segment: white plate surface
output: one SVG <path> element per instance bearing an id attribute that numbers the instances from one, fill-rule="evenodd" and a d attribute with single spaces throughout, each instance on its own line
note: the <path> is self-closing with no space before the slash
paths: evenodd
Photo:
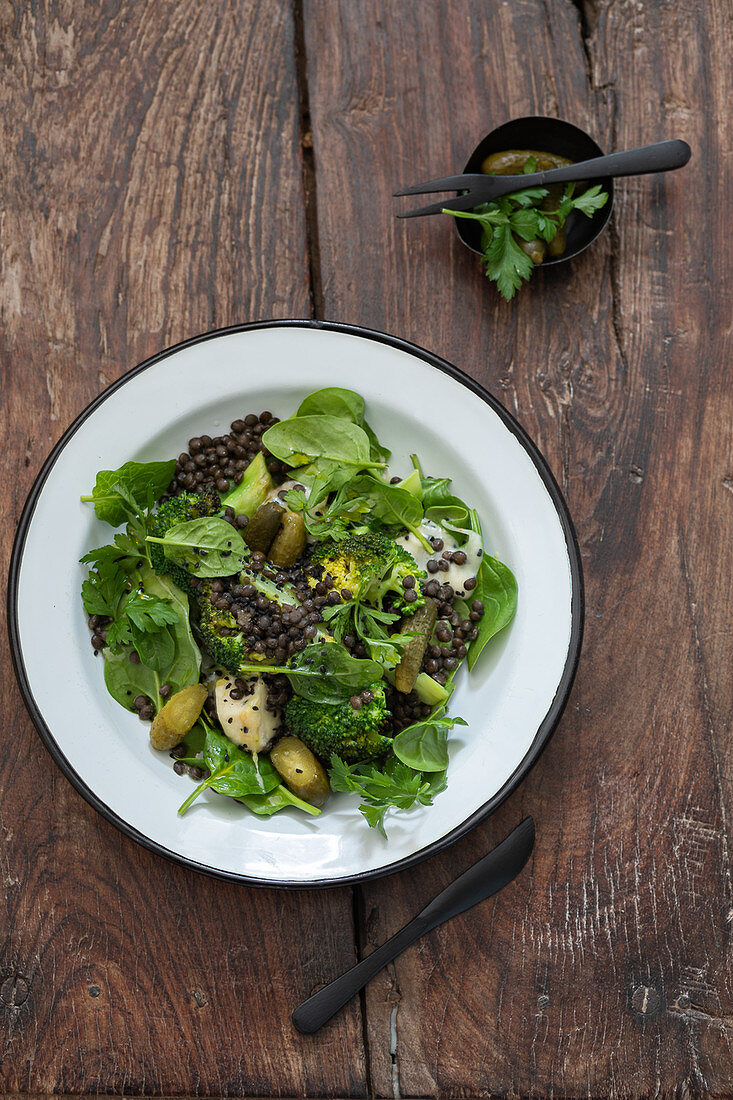
<path id="1" fill-rule="evenodd" d="M 11 573 L 11 638 L 23 692 L 43 738 L 73 783 L 104 814 L 142 843 L 210 872 L 268 884 L 324 885 L 405 866 L 456 838 L 498 804 L 531 765 L 555 725 L 570 688 L 580 644 L 582 594 L 577 554 L 562 500 L 535 450 L 505 413 L 501 415 L 459 373 L 412 346 L 362 330 L 288 323 L 231 330 L 175 348 L 126 376 L 73 424 L 42 472 L 21 521 Z M 453 732 L 448 788 L 431 806 L 388 816 L 388 841 L 366 826 L 352 796 L 335 795 L 317 820 L 290 811 L 259 819 L 232 800 L 208 793 L 181 819 L 175 810 L 191 788 L 190 779 L 174 775 L 170 758 L 149 748 L 146 725 L 120 707 L 105 691 L 101 658 L 94 659 L 79 595 L 82 572 L 77 560 L 90 548 L 109 540 L 111 532 L 78 497 L 92 487 L 97 469 L 177 455 L 194 434 L 227 432 L 232 419 L 267 408 L 280 417 L 288 416 L 306 393 L 329 384 L 354 388 L 365 397 L 370 424 L 393 452 L 392 471 L 405 475 L 410 471 L 409 454 L 417 451 L 428 474 L 453 476 L 455 491 L 479 509 L 487 550 L 510 565 L 519 580 L 519 606 L 513 625 L 492 641 L 472 674 L 462 669 L 450 709 L 469 723 Z"/>

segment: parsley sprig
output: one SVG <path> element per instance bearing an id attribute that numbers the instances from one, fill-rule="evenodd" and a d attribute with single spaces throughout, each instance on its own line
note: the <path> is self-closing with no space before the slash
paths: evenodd
<path id="1" fill-rule="evenodd" d="M 349 766 L 336 755 L 332 755 L 329 772 L 332 790 L 355 793 L 363 799 L 359 809 L 371 827 L 377 827 L 385 838 L 384 816 L 390 808 L 406 810 L 417 804 L 431 805 L 434 797 L 446 787 L 446 771 L 440 771 L 426 775 L 407 766 L 395 757 L 388 758 L 381 768 L 374 764 L 364 763 Z"/>
<path id="2" fill-rule="evenodd" d="M 390 667 L 394 667 L 400 659 L 402 651 L 411 639 L 412 634 L 390 633 L 400 618 L 399 614 L 379 608 L 372 607 L 357 598 L 353 598 L 333 607 L 324 608 L 322 614 L 325 621 L 336 642 L 342 643 L 345 635 L 351 634 L 366 647 L 370 659 L 381 662 Z"/>
<path id="3" fill-rule="evenodd" d="M 535 265 L 530 257 L 521 247 L 520 240 L 527 242 L 539 239 L 547 243 L 553 240 L 574 209 L 589 217 L 605 205 L 609 195 L 598 185 L 589 188 L 579 195 L 575 195 L 575 183 L 568 183 L 556 209 L 544 210 L 539 206 L 549 193 L 547 188 L 531 187 L 480 205 L 473 211 L 443 211 L 455 217 L 478 221 L 480 225 L 484 267 L 487 277 L 496 283 L 498 290 L 506 300 L 511 300 L 524 281 L 528 281 Z"/>
<path id="4" fill-rule="evenodd" d="M 114 534 L 113 542 L 89 551 L 79 560 L 91 568 L 82 585 L 82 601 L 86 614 L 103 616 L 111 620 L 105 629 L 108 654 L 121 655 L 134 648 L 146 669 L 161 673 L 173 667 L 181 634 L 188 635 L 188 628 L 180 629 L 182 615 L 188 613 L 188 607 L 175 606 L 165 587 L 163 596 L 146 590 L 152 580 L 156 584 L 146 541 L 150 533 L 155 502 L 170 482 L 175 463 L 163 462 L 144 463 L 130 462 L 116 471 L 99 471 L 93 492 L 80 498 L 94 505 L 98 518 L 114 526 L 126 523 L 125 531 Z M 191 639 L 194 666 L 198 669 L 197 652 Z"/>

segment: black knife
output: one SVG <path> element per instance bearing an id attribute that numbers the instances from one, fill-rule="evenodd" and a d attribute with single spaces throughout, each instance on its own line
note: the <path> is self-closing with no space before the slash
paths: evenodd
<path id="1" fill-rule="evenodd" d="M 420 937 L 440 924 L 467 910 L 496 893 L 515 878 L 525 865 L 533 849 L 535 836 L 534 822 L 531 816 L 525 819 L 495 848 L 458 877 L 442 891 L 412 920 L 375 951 L 299 1005 L 292 1014 L 293 1023 L 300 1032 L 309 1034 L 317 1031 L 385 966 Z"/>

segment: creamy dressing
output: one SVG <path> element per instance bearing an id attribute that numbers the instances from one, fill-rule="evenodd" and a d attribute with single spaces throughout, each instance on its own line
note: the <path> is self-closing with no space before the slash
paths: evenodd
<path id="1" fill-rule="evenodd" d="M 453 532 L 430 520 L 424 520 L 419 526 L 420 531 L 427 539 L 438 538 L 443 540 L 443 550 L 429 553 L 415 535 L 410 533 L 395 540 L 414 558 L 419 569 L 426 571 L 428 560 L 440 561 L 444 550 L 452 551 L 460 549 L 466 554 L 466 561 L 462 566 L 450 561 L 448 570 L 427 575 L 427 580 L 434 579 L 441 584 L 450 584 L 458 597 L 464 598 L 470 594 L 465 588 L 466 581 L 477 576 L 483 554 L 481 537 L 473 531 L 466 532 L 466 541 L 461 545 Z"/>
<path id="2" fill-rule="evenodd" d="M 234 688 L 234 677 L 228 676 L 217 680 L 215 691 L 215 698 L 217 714 L 222 730 L 229 740 L 255 754 L 266 750 L 270 745 L 280 724 L 280 712 L 267 709 L 267 688 L 260 676 L 248 682 L 248 686 L 254 685 L 251 694 L 241 699 L 232 699 L 230 693 Z"/>

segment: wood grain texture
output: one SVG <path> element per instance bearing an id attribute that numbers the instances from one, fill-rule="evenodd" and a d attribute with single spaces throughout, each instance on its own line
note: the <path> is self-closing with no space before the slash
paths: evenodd
<path id="1" fill-rule="evenodd" d="M 574 1096 L 729 1095 L 733 1092 L 730 869 L 731 587 L 733 544 L 730 359 L 730 253 L 716 228 L 730 221 L 730 56 L 733 22 L 729 6 L 598 1 L 580 10 L 568 2 L 481 3 L 416 0 L 399 4 L 305 2 L 310 102 L 318 191 L 318 225 L 325 316 L 398 332 L 447 357 L 486 384 L 522 422 L 543 449 L 566 493 L 577 527 L 587 580 L 587 631 L 579 677 L 561 726 L 531 777 L 492 820 L 439 859 L 362 890 L 363 951 L 371 950 L 529 811 L 538 821 L 538 841 L 531 867 L 506 894 L 432 934 L 371 984 L 366 995 L 371 1078 L 376 1096 Z M 414 180 L 455 172 L 486 130 L 514 115 L 556 113 L 585 127 L 609 150 L 676 135 L 691 142 L 695 158 L 684 174 L 619 183 L 611 231 L 577 261 L 536 276 L 512 305 L 500 301 L 447 223 L 394 221 L 391 191 Z"/>
<path id="2" fill-rule="evenodd" d="M 2 371 L 2 565 L 5 573 L 16 519 L 38 467 L 61 431 L 100 389 L 140 359 L 181 338 L 227 323 L 277 316 L 304 316 L 310 311 L 293 19 L 289 2 L 44 2 L 0 1 L 0 145 L 0 364 Z M 361 1019 L 357 1002 L 321 1040 L 302 1040 L 290 1025 L 289 1011 L 329 973 L 355 957 L 350 890 L 290 895 L 217 883 L 174 866 L 143 851 L 96 815 L 61 776 L 39 742 L 15 687 L 3 628 L 0 838 L 0 1087 L 3 1093 L 128 1093 L 219 1095 L 364 1095 Z"/>
<path id="3" fill-rule="evenodd" d="M 141 358 L 178 339 L 232 321 L 310 314 L 310 277 L 323 315 L 387 329 L 442 353 L 485 383 L 526 426 L 550 460 L 576 520 L 587 579 L 587 638 L 578 681 L 562 724 L 529 780 L 486 825 L 431 863 L 357 892 L 358 948 L 369 952 L 529 811 L 539 823 L 533 863 L 506 893 L 430 935 L 368 987 L 365 1066 L 359 1005 L 354 1003 L 316 1038 L 299 1038 L 288 1022 L 291 1006 L 355 957 L 350 891 L 290 895 L 213 883 L 148 855 L 99 819 L 56 771 L 25 716 L 5 648 L 0 659 L 4 749 L 0 757 L 0 1083 L 5 1094 L 89 1093 L 281 1096 L 728 1096 L 733 1094 L 730 855 L 732 690 L 730 673 L 733 534 L 733 402 L 729 380 L 731 257 L 716 227 L 731 221 L 730 6 L 656 0 L 513 1 L 365 0 L 278 0 L 32 3 L 0 0 L 0 370 L 2 374 L 2 564 L 6 568 L 13 527 L 35 472 L 65 425 L 105 385 Z M 446 223 L 395 223 L 391 193 L 398 185 L 459 169 L 478 136 L 508 117 L 532 112 L 562 115 L 587 128 L 609 150 L 673 135 L 689 139 L 695 154 L 684 174 L 620 183 L 610 232 L 574 264 L 538 274 L 511 306 L 500 301 Z M 318 207 L 309 257 L 300 153 L 294 17 L 303 21 Z"/>

